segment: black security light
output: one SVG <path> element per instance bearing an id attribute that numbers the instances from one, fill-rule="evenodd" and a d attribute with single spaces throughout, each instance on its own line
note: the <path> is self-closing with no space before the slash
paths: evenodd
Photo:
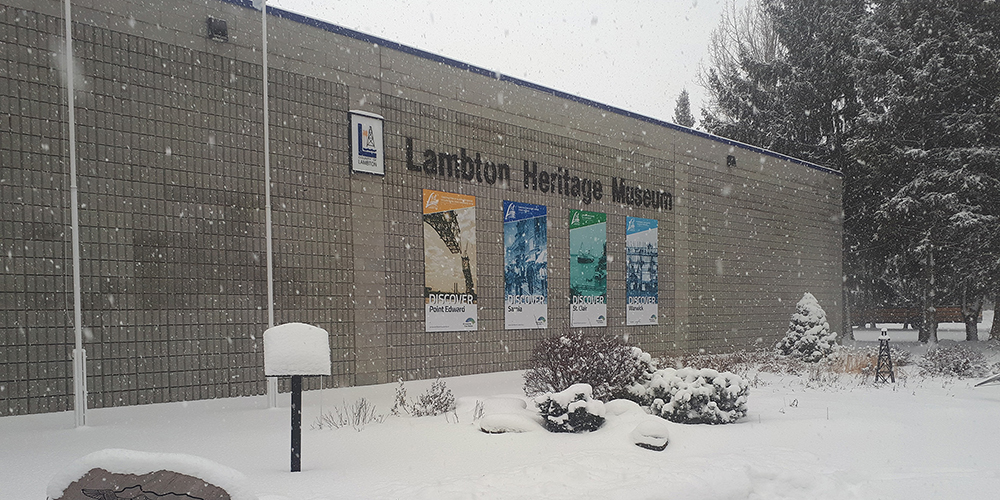
<path id="1" fill-rule="evenodd" d="M 735 168 L 736 166 L 736 160 L 735 156 L 731 155 L 728 155 L 726 159 L 726 164 L 728 168 Z"/>
<path id="2" fill-rule="evenodd" d="M 218 19 L 211 17 L 207 17 L 207 35 L 210 39 L 221 42 L 228 42 L 228 29 L 226 20 L 222 19 Z"/>

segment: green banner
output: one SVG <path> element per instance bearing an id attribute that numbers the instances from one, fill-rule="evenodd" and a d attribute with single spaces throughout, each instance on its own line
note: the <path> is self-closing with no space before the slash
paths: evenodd
<path id="1" fill-rule="evenodd" d="M 570 327 L 607 326 L 607 257 L 606 214 L 575 210 L 570 210 L 569 231 L 570 253 Z"/>

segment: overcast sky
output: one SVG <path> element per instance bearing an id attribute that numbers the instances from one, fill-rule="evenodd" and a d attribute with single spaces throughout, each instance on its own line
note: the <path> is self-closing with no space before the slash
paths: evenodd
<path id="1" fill-rule="evenodd" d="M 658 119 L 672 121 L 677 97 L 684 88 L 692 95 L 692 112 L 699 121 L 704 92 L 698 83 L 698 68 L 707 63 L 706 49 L 711 31 L 716 27 L 726 0 L 532 0 L 400 0 L 378 1 L 337 0 L 267 0 L 270 5 L 535 83 Z"/>

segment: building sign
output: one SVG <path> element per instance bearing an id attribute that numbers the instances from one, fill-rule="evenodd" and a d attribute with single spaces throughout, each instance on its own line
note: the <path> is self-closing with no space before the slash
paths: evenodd
<path id="1" fill-rule="evenodd" d="M 405 137 L 405 159 L 406 169 L 412 172 L 421 172 L 430 177 L 490 185 L 520 185 L 524 191 L 558 198 L 574 199 L 585 205 L 605 199 L 610 187 L 611 202 L 649 210 L 668 211 L 673 210 L 673 197 L 670 191 L 649 187 L 618 177 L 610 177 L 610 186 L 597 178 L 582 176 L 568 167 L 540 165 L 537 161 L 522 160 L 522 168 L 512 167 L 507 163 L 484 157 L 478 152 L 472 152 L 463 147 L 449 151 L 444 151 L 427 148 L 420 150 L 414 143 L 414 138 Z M 512 181 L 512 172 L 516 178 L 518 170 L 521 176 L 520 182 Z"/>
<path id="2" fill-rule="evenodd" d="M 547 206 L 507 201 L 503 201 L 504 228 L 505 329 L 546 328 L 548 320 L 547 307 Z"/>
<path id="3" fill-rule="evenodd" d="M 626 280 L 626 325 L 658 325 L 658 220 L 630 217 L 626 217 L 626 255 L 627 259 Z"/>
<path id="4" fill-rule="evenodd" d="M 570 255 L 570 327 L 607 326 L 607 271 L 606 214 L 576 210 L 570 210 L 569 231 Z"/>
<path id="5" fill-rule="evenodd" d="M 350 127 L 352 166 L 352 171 L 369 173 L 379 175 L 385 175 L 384 159 L 383 124 L 383 118 L 375 114 L 353 110 L 350 113 Z"/>
<path id="6" fill-rule="evenodd" d="M 477 297 L 475 196 L 464 195 L 424 189 L 423 195 L 424 260 L 425 274 L 425 332 L 477 330 L 478 321 Z"/>

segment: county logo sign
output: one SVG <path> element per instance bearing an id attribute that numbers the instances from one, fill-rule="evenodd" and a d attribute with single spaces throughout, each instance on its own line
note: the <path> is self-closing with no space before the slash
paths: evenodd
<path id="1" fill-rule="evenodd" d="M 350 113 L 350 123 L 352 171 L 381 175 L 385 175 L 384 160 L 383 125 L 383 116 L 353 109 Z"/>
<path id="2" fill-rule="evenodd" d="M 424 204 L 425 214 L 429 210 L 435 210 L 438 208 L 439 200 L 439 196 L 437 192 L 431 192 L 427 197 L 425 205 Z"/>
<path id="3" fill-rule="evenodd" d="M 504 220 L 507 221 L 514 220 L 517 215 L 515 205 L 514 203 L 510 203 L 505 214 Z"/>

